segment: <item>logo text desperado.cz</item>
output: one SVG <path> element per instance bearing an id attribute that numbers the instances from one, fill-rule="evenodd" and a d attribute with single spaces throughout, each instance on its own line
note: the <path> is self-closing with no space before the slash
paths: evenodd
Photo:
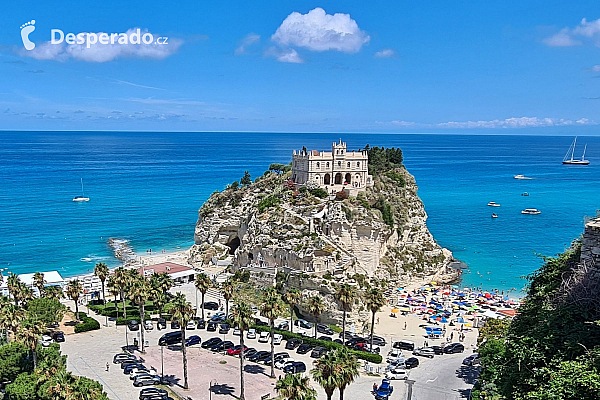
<path id="1" fill-rule="evenodd" d="M 85 42 L 87 48 L 90 48 L 92 44 L 133 44 L 144 44 L 148 45 L 153 43 L 160 44 L 167 44 L 168 38 L 166 37 L 159 37 L 154 42 L 154 37 L 149 31 L 142 34 L 140 28 L 128 34 L 126 33 L 95 33 L 83 32 L 76 34 L 72 33 L 68 33 L 65 35 L 63 31 L 59 29 L 51 29 L 51 44 L 59 44 L 64 41 L 68 44 L 84 44 Z"/>

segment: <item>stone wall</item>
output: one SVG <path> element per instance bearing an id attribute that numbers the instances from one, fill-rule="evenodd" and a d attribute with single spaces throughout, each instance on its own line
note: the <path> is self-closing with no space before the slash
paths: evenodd
<path id="1" fill-rule="evenodd" d="M 586 222 L 581 251 L 581 262 L 585 262 L 589 266 L 600 266 L 600 218 L 596 218 Z"/>

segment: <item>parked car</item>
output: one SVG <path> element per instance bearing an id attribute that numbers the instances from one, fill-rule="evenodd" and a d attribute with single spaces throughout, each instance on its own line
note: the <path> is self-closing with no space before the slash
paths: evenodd
<path id="1" fill-rule="evenodd" d="M 266 331 L 264 331 L 260 333 L 258 340 L 258 342 L 262 343 L 266 343 L 268 342 L 270 337 L 270 333 Z"/>
<path id="2" fill-rule="evenodd" d="M 370 343 L 360 342 L 355 344 L 352 348 L 355 350 L 360 351 L 370 352 L 374 353 L 375 354 L 379 354 L 380 352 L 380 347 L 373 346 L 372 351 L 371 350 L 371 348 Z"/>
<path id="3" fill-rule="evenodd" d="M 322 333 L 328 335 L 333 335 L 334 332 L 333 331 L 330 327 L 324 324 L 317 324 L 316 328 L 317 332 Z"/>
<path id="4" fill-rule="evenodd" d="M 268 351 L 259 351 L 248 357 L 246 358 L 250 361 L 257 362 L 259 362 L 270 356 L 270 352 Z"/>
<path id="5" fill-rule="evenodd" d="M 120 363 L 120 365 L 121 369 L 125 370 L 127 367 L 129 371 L 130 369 L 139 365 L 142 365 L 140 361 L 138 360 L 130 360 L 128 361 L 124 361 Z"/>
<path id="6" fill-rule="evenodd" d="M 317 359 L 324 355 L 327 351 L 324 347 L 318 346 L 311 351 L 311 353 L 310 357 L 313 358 L 317 358 Z"/>
<path id="7" fill-rule="evenodd" d="M 257 351 L 255 348 L 247 348 L 244 352 L 244 358 L 248 359 L 248 358 L 258 352 Z"/>
<path id="8" fill-rule="evenodd" d="M 213 321 L 212 321 L 208 323 L 206 330 L 211 332 L 215 332 L 217 331 L 218 323 Z"/>
<path id="9" fill-rule="evenodd" d="M 222 339 L 221 339 L 217 337 L 214 337 L 207 340 L 201 344 L 201 347 L 206 349 L 211 347 L 217 343 L 222 342 Z"/>
<path id="10" fill-rule="evenodd" d="M 221 343 L 211 348 L 211 351 L 218 352 L 225 351 L 233 347 L 234 347 L 234 343 L 230 341 L 224 341 L 226 342 L 221 342 Z"/>
<path id="11" fill-rule="evenodd" d="M 292 350 L 296 348 L 302 344 L 302 340 L 297 338 L 290 338 L 292 339 L 288 339 L 285 348 L 291 350 Z"/>
<path id="12" fill-rule="evenodd" d="M 192 330 L 196 329 L 196 325 L 194 321 L 192 320 L 190 321 L 186 324 L 186 330 Z"/>
<path id="13" fill-rule="evenodd" d="M 462 364 L 464 365 L 471 366 L 477 365 L 481 362 L 479 362 L 479 357 L 477 353 L 474 353 L 463 360 Z"/>
<path id="14" fill-rule="evenodd" d="M 386 372 L 385 377 L 386 379 L 393 380 L 406 380 L 408 377 L 408 371 L 405 369 L 393 369 L 391 370 Z"/>
<path id="15" fill-rule="evenodd" d="M 193 335 L 189 337 L 186 340 L 185 344 L 187 347 L 199 344 L 201 343 L 201 338 L 197 335 Z"/>
<path id="16" fill-rule="evenodd" d="M 239 328 L 239 327 L 236 326 L 235 328 L 234 326 L 233 335 L 238 336 L 240 336 L 241 332 Z"/>
<path id="17" fill-rule="evenodd" d="M 58 343 L 63 342 L 65 342 L 65 337 L 63 332 L 61 331 L 54 331 L 52 335 L 53 340 Z"/>
<path id="18" fill-rule="evenodd" d="M 149 373 L 148 369 L 143 365 L 139 365 L 139 366 L 131 368 L 129 371 L 130 378 L 132 374 L 137 374 L 138 372 L 142 372 Z"/>
<path id="19" fill-rule="evenodd" d="M 276 360 L 274 364 L 274 367 L 278 369 L 282 369 L 287 365 L 285 364 L 293 362 L 295 361 L 292 357 L 288 356 L 287 357 L 283 357 Z"/>
<path id="20" fill-rule="evenodd" d="M 317 338 L 319 339 L 317 340 L 329 341 L 333 341 L 333 339 L 329 336 L 321 336 Z M 339 341 L 341 345 L 341 340 L 337 339 L 335 340 L 339 340 Z"/>
<path id="21" fill-rule="evenodd" d="M 148 331 L 153 330 L 154 326 L 153 327 L 153 322 L 151 320 L 147 320 L 145 321 L 144 322 L 144 329 Z"/>
<path id="22" fill-rule="evenodd" d="M 139 398 L 139 400 L 167 400 L 168 398 L 168 393 L 166 390 L 157 388 L 145 388 L 140 391 Z"/>
<path id="23" fill-rule="evenodd" d="M 225 312 L 217 312 L 212 316 L 210 320 L 216 322 L 224 322 L 226 318 L 226 316 Z"/>
<path id="24" fill-rule="evenodd" d="M 392 346 L 393 348 L 398 349 L 413 351 L 415 348 L 415 343 L 411 341 L 407 340 L 399 340 L 401 341 L 394 342 Z"/>
<path id="25" fill-rule="evenodd" d="M 385 371 L 388 371 L 394 369 L 403 369 L 406 367 L 404 358 L 400 358 L 393 360 L 389 361 L 388 365 L 386 366 Z"/>
<path id="26" fill-rule="evenodd" d="M 126 375 L 130 374 L 131 371 L 135 369 L 146 369 L 147 371 L 147 367 L 144 365 L 138 362 L 131 364 L 126 364 L 126 365 L 123 369 L 123 374 L 127 374 Z"/>
<path id="27" fill-rule="evenodd" d="M 136 356 L 131 354 L 125 353 L 119 353 L 114 355 L 113 359 L 113 363 L 115 364 L 119 364 L 123 362 L 128 361 L 136 360 L 137 358 Z"/>
<path id="28" fill-rule="evenodd" d="M 242 349 L 241 345 L 237 345 L 227 350 L 227 354 L 233 356 L 239 355 L 242 351 Z M 245 347 L 244 345 L 244 350 L 247 349 L 246 345 Z"/>
<path id="29" fill-rule="evenodd" d="M 283 367 L 283 372 L 287 374 L 294 374 L 304 372 L 306 371 L 306 367 L 305 363 L 296 361 L 293 362 L 289 364 L 288 364 Z"/>
<path id="30" fill-rule="evenodd" d="M 39 343 L 44 347 L 49 347 L 51 343 L 52 345 L 53 340 L 51 336 L 47 335 L 42 335 L 40 339 L 39 338 Z"/>
<path id="31" fill-rule="evenodd" d="M 382 337 L 375 335 L 373 335 L 373 346 L 379 346 L 383 347 L 387 345 L 387 344 L 386 340 Z M 365 342 L 366 342 L 370 344 L 371 342 L 371 337 L 369 336 L 365 338 Z"/>
<path id="32" fill-rule="evenodd" d="M 218 307 L 219 309 L 218 303 L 214 302 L 205 302 L 203 306 L 204 309 L 209 310 L 218 310 Z"/>
<path id="33" fill-rule="evenodd" d="M 389 398 L 393 391 L 393 387 L 388 379 L 383 379 L 381 384 L 377 388 L 374 392 L 376 400 L 386 400 Z"/>
<path id="34" fill-rule="evenodd" d="M 142 386 L 157 385 L 161 383 L 161 378 L 157 375 L 143 374 L 145 375 L 140 375 L 136 377 L 133 383 L 134 386 L 138 387 Z"/>
<path id="35" fill-rule="evenodd" d="M 289 330 L 289 321 L 283 321 L 279 323 L 276 328 L 279 330 Z"/>
<path id="36" fill-rule="evenodd" d="M 157 322 L 157 329 L 159 330 L 168 328 L 167 327 L 166 319 L 162 318 L 159 318 Z"/>
<path id="37" fill-rule="evenodd" d="M 304 329 L 310 329 L 314 326 L 311 323 L 303 319 L 298 319 L 294 321 L 294 325 L 300 327 Z"/>
<path id="38" fill-rule="evenodd" d="M 228 324 L 221 324 L 219 328 L 219 334 L 226 334 L 228 333 L 230 329 L 230 325 Z"/>
<path id="39" fill-rule="evenodd" d="M 459 343 L 452 343 L 444 348 L 444 353 L 446 354 L 461 353 L 464 351 L 464 347 L 463 344 Z"/>
<path id="40" fill-rule="evenodd" d="M 412 354 L 415 355 L 431 358 L 433 358 L 435 354 L 434 350 L 430 348 L 426 347 L 427 348 L 416 348 L 413 352 Z"/>
<path id="41" fill-rule="evenodd" d="M 275 333 L 273 336 L 273 344 L 276 345 L 280 345 L 283 339 L 283 336 L 280 334 Z"/>
<path id="42" fill-rule="evenodd" d="M 199 319 L 195 321 L 196 323 L 196 328 L 199 329 L 205 329 L 206 325 L 206 321 L 203 319 Z"/>
<path id="43" fill-rule="evenodd" d="M 146 369 L 137 368 L 133 368 L 129 373 L 129 379 L 131 380 L 135 380 L 136 377 L 142 375 L 149 374 L 149 371 Z"/>
<path id="44" fill-rule="evenodd" d="M 434 351 L 435 355 L 443 355 L 444 353 L 444 347 L 435 345 L 434 346 L 430 346 Z"/>
<path id="45" fill-rule="evenodd" d="M 312 350 L 313 347 L 309 344 L 302 344 L 297 348 L 296 352 L 299 354 L 305 354 Z"/>
<path id="46" fill-rule="evenodd" d="M 264 321 L 259 318 L 255 318 L 255 325 L 260 326 L 268 326 L 268 323 Z"/>
<path id="47" fill-rule="evenodd" d="M 287 358 L 289 358 L 289 354 L 286 352 L 280 352 L 274 354 L 273 358 L 275 362 L 275 363 L 282 359 Z M 269 365 L 270 365 L 271 361 L 270 352 L 268 357 L 267 357 L 263 360 L 261 360 L 264 364 Z"/>
<path id="48" fill-rule="evenodd" d="M 400 357 L 403 357 L 403 354 L 401 350 L 397 349 L 392 349 L 388 354 L 387 358 L 386 356 L 386 361 L 389 362 L 389 360 L 396 359 Z"/>
<path id="49" fill-rule="evenodd" d="M 165 334 L 159 339 L 158 344 L 159 346 L 172 345 L 176 344 L 181 343 L 182 339 L 182 335 L 181 331 L 173 331 L 175 332 L 170 332 Z"/>
<path id="50" fill-rule="evenodd" d="M 256 329 L 252 328 L 250 328 L 247 332 L 247 339 L 256 339 Z"/>
<path id="51" fill-rule="evenodd" d="M 171 329 L 181 329 L 181 327 L 180 323 L 176 320 L 172 320 L 171 323 Z"/>
<path id="52" fill-rule="evenodd" d="M 130 331 L 138 331 L 139 329 L 139 322 L 136 320 L 132 320 L 128 321 L 127 325 Z"/>
<path id="53" fill-rule="evenodd" d="M 411 357 L 405 360 L 405 366 L 407 369 L 411 369 L 416 367 L 419 365 L 419 361 L 418 359 L 414 357 Z"/>
<path id="54" fill-rule="evenodd" d="M 340 339 L 337 339 L 333 340 L 333 342 L 338 343 L 338 344 L 343 345 L 343 341 Z"/>

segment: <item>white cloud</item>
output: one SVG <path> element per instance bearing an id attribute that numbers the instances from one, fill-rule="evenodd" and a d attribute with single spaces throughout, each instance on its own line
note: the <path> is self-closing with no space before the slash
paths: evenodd
<path id="1" fill-rule="evenodd" d="M 91 62 L 107 62 L 119 58 L 141 58 L 162 59 L 175 53 L 184 41 L 178 39 L 168 38 L 168 44 L 157 44 L 156 39 L 161 35 L 153 35 L 155 41 L 150 44 L 120 44 L 116 43 L 112 44 L 103 44 L 99 43 L 91 44 L 89 48 L 85 44 L 66 44 L 64 41 L 59 44 L 52 44 L 48 42 L 36 45 L 32 51 L 20 50 L 20 55 L 45 60 L 65 61 L 71 58 L 82 61 Z M 128 36 L 137 31 L 137 28 L 131 28 L 126 33 Z M 141 30 L 141 34 L 150 33 L 146 30 Z M 95 34 L 100 35 L 102 31 Z"/>
<path id="2" fill-rule="evenodd" d="M 374 55 L 375 58 L 392 58 L 396 55 L 396 51 L 392 49 L 386 48 L 388 49 L 383 49 L 379 51 L 377 51 Z"/>
<path id="3" fill-rule="evenodd" d="M 250 33 L 243 38 L 239 47 L 237 47 L 235 51 L 235 55 L 239 55 L 244 54 L 247 52 L 247 48 L 252 45 L 260 42 L 260 35 L 252 33 Z"/>
<path id="4" fill-rule="evenodd" d="M 350 53 L 356 53 L 361 49 L 362 45 L 368 43 L 371 38 L 364 31 L 360 30 L 355 20 L 351 19 L 349 14 L 337 13 L 332 15 L 328 14 L 321 8 L 316 8 L 305 14 L 296 12 L 290 13 L 271 37 L 274 42 L 282 46 L 291 46 L 307 48 L 312 51 L 322 51 L 335 50 Z"/>
<path id="5" fill-rule="evenodd" d="M 265 51 L 264 55 L 269 57 L 273 57 L 277 59 L 277 61 L 281 62 L 290 63 L 304 63 L 304 61 L 295 49 L 279 49 L 275 47 L 270 47 Z"/>
<path id="6" fill-rule="evenodd" d="M 569 47 L 582 44 L 582 41 L 577 38 L 584 38 L 591 39 L 595 41 L 596 46 L 600 46 L 600 19 L 589 21 L 585 18 L 583 18 L 579 25 L 573 28 L 566 27 L 562 29 L 557 33 L 543 40 L 546 45 L 554 47 Z"/>
<path id="7" fill-rule="evenodd" d="M 422 123 L 400 120 L 394 120 L 387 123 L 376 121 L 377 125 L 389 125 L 408 128 L 442 128 L 465 129 L 499 129 L 532 128 L 570 126 L 597 125 L 595 121 L 584 118 L 576 120 L 549 118 L 527 117 L 513 117 L 513 118 L 471 121 L 453 121 L 438 123 Z"/>

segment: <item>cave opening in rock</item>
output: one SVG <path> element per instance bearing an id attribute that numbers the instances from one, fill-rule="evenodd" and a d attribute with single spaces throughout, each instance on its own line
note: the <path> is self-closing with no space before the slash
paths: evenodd
<path id="1" fill-rule="evenodd" d="M 232 239 L 226 244 L 230 249 L 228 253 L 231 255 L 233 255 L 235 254 L 235 250 L 240 246 L 240 241 L 239 237 L 236 236 Z"/>

